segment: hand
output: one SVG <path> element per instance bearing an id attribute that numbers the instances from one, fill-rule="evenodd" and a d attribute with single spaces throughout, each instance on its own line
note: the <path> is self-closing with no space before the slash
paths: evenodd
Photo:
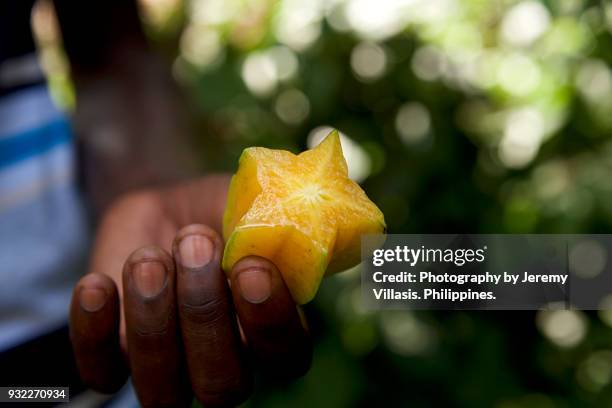
<path id="1" fill-rule="evenodd" d="M 298 306 L 294 302 L 278 270 L 270 261 L 256 257 L 247 257 L 238 262 L 231 272 L 229 281 L 220 266 L 224 245 L 219 233 L 229 178 L 225 176 L 211 176 L 198 181 L 166 189 L 135 193 L 120 200 L 108 211 L 101 224 L 94 248 L 90 273 L 81 279 L 74 289 L 70 317 L 70 331 L 78 368 L 83 379 L 91 388 L 104 392 L 114 392 L 122 386 L 130 372 L 140 402 L 144 407 L 189 405 L 193 397 L 208 405 L 236 405 L 248 398 L 251 389 L 253 370 L 261 369 L 281 378 L 290 379 L 304 374 L 310 365 L 311 347 Z"/>

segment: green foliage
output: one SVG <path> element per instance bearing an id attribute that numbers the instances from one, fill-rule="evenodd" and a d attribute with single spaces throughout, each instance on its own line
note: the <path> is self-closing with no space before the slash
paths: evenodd
<path id="1" fill-rule="evenodd" d="M 198 108 L 203 162 L 211 169 L 233 171 L 242 148 L 253 145 L 302 150 L 320 125 L 338 128 L 356 147 L 346 157 L 356 170 L 367 193 L 383 209 L 391 232 L 554 233 L 603 233 L 612 231 L 612 142 L 609 137 L 612 131 L 612 6 L 604 2 L 581 0 L 546 1 L 458 0 L 416 1 L 194 1 L 186 8 L 186 25 L 174 71 Z M 368 313 L 359 309 L 359 271 L 353 271 L 326 281 L 315 303 L 307 307 L 316 344 L 316 359 L 309 375 L 295 384 L 280 387 L 262 382 L 251 406 L 323 406 L 386 405 L 484 407 L 539 407 L 606 406 L 612 395 L 612 330 L 595 315 L 576 312 L 561 316 L 561 337 L 555 335 L 551 316 L 533 312 L 421 312 Z"/>

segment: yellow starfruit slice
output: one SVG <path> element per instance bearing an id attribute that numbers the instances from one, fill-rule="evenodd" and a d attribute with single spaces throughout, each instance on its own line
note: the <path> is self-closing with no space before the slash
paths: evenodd
<path id="1" fill-rule="evenodd" d="M 306 303 L 314 297 L 324 276 L 352 267 L 360 262 L 360 238 L 362 234 L 384 233 L 386 227 L 383 214 L 358 185 L 348 177 L 348 171 L 337 131 L 332 131 L 318 146 L 297 155 L 287 151 L 255 147 L 245 149 L 240 157 L 238 170 L 231 180 L 223 223 L 223 232 L 226 244 L 222 265 L 224 270 L 229 273 L 236 262 L 249 255 L 257 255 L 269 259 L 277 266 L 295 301 L 300 304 Z"/>

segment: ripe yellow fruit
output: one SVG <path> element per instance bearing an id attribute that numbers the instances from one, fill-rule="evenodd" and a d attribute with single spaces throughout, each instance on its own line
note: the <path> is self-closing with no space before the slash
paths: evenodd
<path id="1" fill-rule="evenodd" d="M 235 263 L 246 256 L 255 255 L 269 259 L 278 267 L 295 301 L 302 305 L 314 297 L 324 275 L 342 271 L 360 262 L 360 235 L 365 234 L 383 233 L 386 227 L 383 214 L 356 183 L 348 178 L 348 171 L 337 131 L 333 131 L 315 148 L 296 155 L 287 151 L 255 147 L 245 149 L 240 158 L 238 172 L 232 177 L 223 222 L 223 231 L 226 244 L 223 260 L 223 269 L 228 273 Z"/>

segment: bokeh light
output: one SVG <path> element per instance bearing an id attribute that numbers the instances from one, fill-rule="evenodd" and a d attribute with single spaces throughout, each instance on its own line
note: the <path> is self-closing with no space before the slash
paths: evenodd
<path id="1" fill-rule="evenodd" d="M 393 35 L 400 31 L 406 19 L 405 6 L 410 2 L 399 0 L 379 0 L 374 2 L 367 0 L 350 0 L 346 6 L 346 18 L 351 28 L 362 38 L 374 40 L 381 40 Z"/>
<path id="2" fill-rule="evenodd" d="M 543 310 L 538 312 L 536 321 L 539 329 L 551 342 L 560 347 L 569 348 L 578 345 L 585 337 L 587 330 L 587 320 L 582 312 L 574 310 Z"/>
<path id="3" fill-rule="evenodd" d="M 340 133 L 340 139 L 344 155 L 347 162 L 349 177 L 357 182 L 362 182 L 371 173 L 371 161 L 366 151 L 357 143 L 348 136 L 341 132 Z M 312 130 L 309 134 L 307 139 L 309 148 L 313 148 L 317 145 L 334 129 L 328 126 L 321 126 Z"/>
<path id="4" fill-rule="evenodd" d="M 387 57 L 384 49 L 377 44 L 364 42 L 357 45 L 353 50 L 351 54 L 351 67 L 358 78 L 366 82 L 375 80 L 381 77 L 385 72 L 387 64 Z"/>
<path id="5" fill-rule="evenodd" d="M 185 30 L 181 38 L 181 55 L 190 63 L 201 68 L 209 68 L 222 61 L 223 49 L 219 33 L 202 26 L 189 25 Z"/>
<path id="6" fill-rule="evenodd" d="M 300 91 L 296 89 L 290 89 L 281 93 L 277 98 L 275 105 L 275 110 L 278 116 L 286 123 L 292 125 L 297 125 L 304 121 L 308 116 L 310 109 L 310 104 L 308 98 Z"/>
<path id="7" fill-rule="evenodd" d="M 506 118 L 503 137 L 499 146 L 499 157 L 503 164 L 510 168 L 520 168 L 525 166 L 531 162 L 535 157 L 540 147 L 544 134 L 544 125 L 542 116 L 536 109 L 530 108 L 524 108 L 511 112 Z"/>
<path id="8" fill-rule="evenodd" d="M 437 335 L 434 329 L 427 324 L 416 317 L 412 312 L 408 311 L 394 312 L 390 311 L 381 315 L 380 321 L 383 338 L 389 349 L 398 354 L 407 356 L 433 353 L 437 346 Z"/>
<path id="9" fill-rule="evenodd" d="M 497 80 L 502 89 L 515 96 L 524 96 L 534 91 L 540 83 L 541 74 L 538 65 L 530 58 L 524 55 L 517 53 L 512 53 L 504 57 L 499 65 L 497 73 Z"/>
<path id="10" fill-rule="evenodd" d="M 608 350 L 599 350 L 588 356 L 579 366 L 576 375 L 579 384 L 587 390 L 597 392 L 610 383 L 612 376 L 612 351 Z"/>
<path id="11" fill-rule="evenodd" d="M 583 96 L 590 102 L 599 102 L 608 97 L 609 99 L 612 89 L 612 76 L 610 72 L 610 69 L 606 63 L 600 60 L 594 59 L 590 59 L 583 62 L 580 67 L 576 79 L 576 85 Z"/>
<path id="12" fill-rule="evenodd" d="M 430 135 L 431 123 L 431 118 L 428 110 L 423 104 L 416 102 L 408 102 L 400 107 L 395 118 L 395 128 L 401 140 L 407 145 L 411 145 L 422 141 Z"/>
<path id="13" fill-rule="evenodd" d="M 598 306 L 599 310 L 598 315 L 601 321 L 608 326 L 612 328 L 612 294 L 607 294 L 609 295 L 604 296 L 600 302 Z"/>
<path id="14" fill-rule="evenodd" d="M 507 11 L 501 25 L 501 34 L 503 41 L 511 45 L 518 46 L 528 46 L 536 40 L 547 30 L 550 23 L 550 16 L 548 11 L 542 3 L 532 0 L 528 0 L 517 4 Z"/>
<path id="15" fill-rule="evenodd" d="M 141 14 L 145 22 L 159 30 L 163 30 L 166 25 L 169 24 L 174 14 L 179 11 L 182 0 L 138 0 L 142 12 Z M 195 4 L 201 4 L 201 2 L 194 1 Z"/>
<path id="16" fill-rule="evenodd" d="M 432 81 L 440 78 L 444 71 L 446 66 L 446 60 L 444 54 L 436 48 L 431 46 L 425 46 L 418 49 L 414 54 L 412 60 L 412 68 L 415 73 L 421 80 Z"/>
<path id="17" fill-rule="evenodd" d="M 583 240 L 572 245 L 569 250 L 569 268 L 572 273 L 582 278 L 594 278 L 602 273 L 607 264 L 607 252 L 601 243 L 595 240 Z"/>
<path id="18" fill-rule="evenodd" d="M 277 24 L 275 33 L 279 41 L 298 51 L 304 51 L 316 41 L 321 32 L 321 22 L 323 15 L 322 5 L 320 0 L 288 0 L 281 3 L 279 15 L 276 20 Z"/>

